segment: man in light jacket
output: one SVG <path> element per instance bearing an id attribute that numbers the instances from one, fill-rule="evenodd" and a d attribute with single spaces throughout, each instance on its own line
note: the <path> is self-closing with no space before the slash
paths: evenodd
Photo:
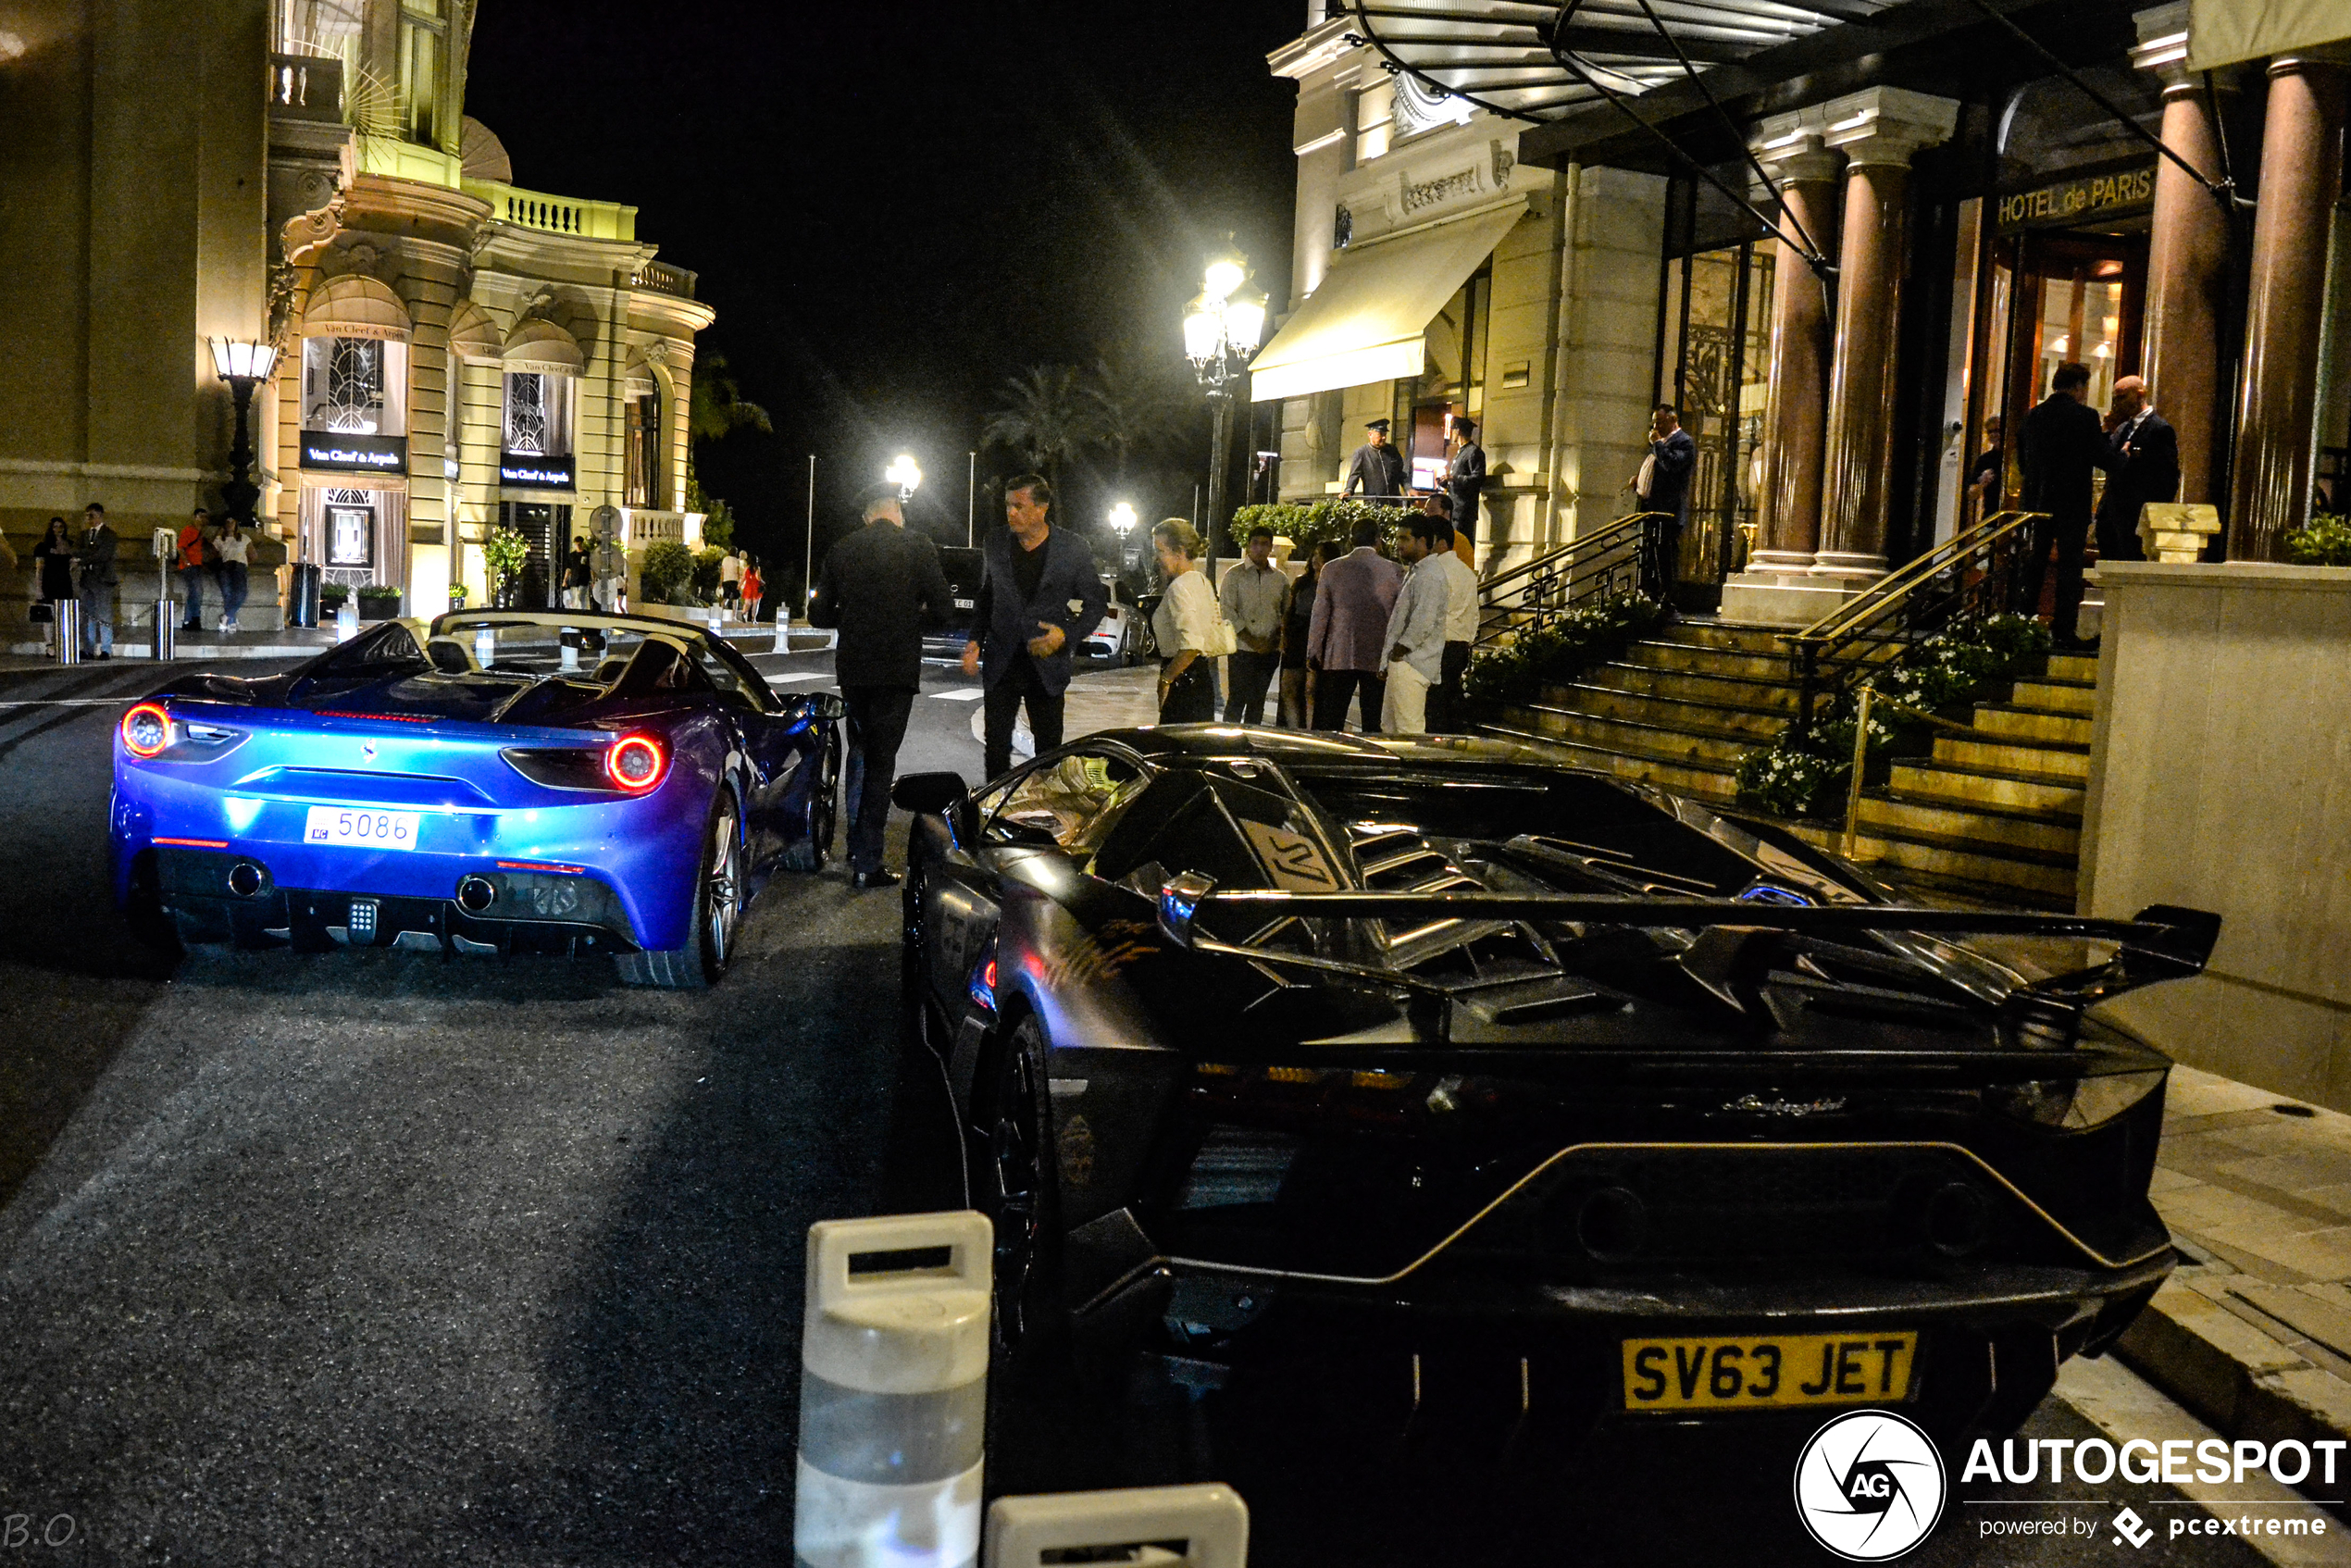
<path id="1" fill-rule="evenodd" d="M 1429 691 L 1440 679 L 1451 589 L 1439 554 L 1450 557 L 1451 529 L 1442 517 L 1423 514 L 1411 517 L 1397 540 L 1399 558 L 1407 569 L 1386 629 L 1387 668 L 1381 728 L 1384 733 L 1405 735 L 1427 734 L 1426 708 Z"/>
<path id="2" fill-rule="evenodd" d="M 1364 733 L 1378 733 L 1385 690 L 1380 669 L 1387 662 L 1386 627 L 1403 581 L 1399 567 L 1378 554 L 1379 522 L 1368 519 L 1356 527 L 1353 551 L 1325 566 L 1310 623 L 1307 666 L 1316 674 L 1313 728 L 1325 730 L 1343 730 L 1349 702 L 1360 692 L 1361 723 Z"/>
<path id="3" fill-rule="evenodd" d="M 1269 562 L 1275 538 L 1269 527 L 1258 526 L 1249 532 L 1242 559 L 1227 568 L 1216 591 L 1225 617 L 1233 627 L 1238 646 L 1228 659 L 1229 687 L 1223 714 L 1224 723 L 1263 724 L 1265 692 L 1280 665 L 1281 634 L 1290 585 L 1287 574 Z"/>
<path id="4" fill-rule="evenodd" d="M 1448 530 L 1437 558 L 1449 584 L 1447 620 L 1439 681 L 1428 697 L 1428 728 L 1431 733 L 1465 733 L 1467 728 L 1463 681 L 1478 630 L 1480 615 L 1479 586 L 1475 573 L 1457 551 L 1458 530 Z"/>

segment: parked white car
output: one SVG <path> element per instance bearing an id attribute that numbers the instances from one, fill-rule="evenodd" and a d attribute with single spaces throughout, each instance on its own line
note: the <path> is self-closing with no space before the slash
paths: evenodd
<path id="1" fill-rule="evenodd" d="M 1133 666 L 1153 652 L 1148 617 L 1142 612 L 1132 591 L 1110 573 L 1102 575 L 1110 604 L 1106 616 L 1080 649 L 1082 656 L 1115 661 L 1122 666 Z"/>

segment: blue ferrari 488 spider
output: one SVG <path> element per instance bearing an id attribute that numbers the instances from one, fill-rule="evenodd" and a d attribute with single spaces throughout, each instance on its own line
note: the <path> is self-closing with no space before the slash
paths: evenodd
<path id="1" fill-rule="evenodd" d="M 287 673 L 256 679 L 191 674 L 131 707 L 117 728 L 110 826 L 114 892 L 133 921 L 163 941 L 400 947 L 464 952 L 612 952 L 625 982 L 673 988 L 706 986 L 726 970 L 754 882 L 773 867 L 819 868 L 832 843 L 841 750 L 840 698 L 826 693 L 780 696 L 725 641 L 678 621 L 624 615 L 483 610 L 381 625 Z"/>

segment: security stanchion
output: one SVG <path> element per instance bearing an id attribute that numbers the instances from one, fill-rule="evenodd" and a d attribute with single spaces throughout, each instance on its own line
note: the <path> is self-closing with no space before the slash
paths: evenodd
<path id="1" fill-rule="evenodd" d="M 794 1544 L 798 1568 L 964 1568 L 976 1563 L 980 1541 L 987 1375 L 989 1347 L 992 1230 L 985 1215 L 966 1211 L 816 1223 L 809 1233 Z"/>
<path id="2" fill-rule="evenodd" d="M 1245 1502 L 1225 1485 L 1209 1484 L 1002 1498 L 990 1507 L 987 1522 L 985 1568 L 1041 1568 L 1045 1563 L 1112 1562 L 1179 1568 L 1246 1568 L 1248 1517 Z"/>

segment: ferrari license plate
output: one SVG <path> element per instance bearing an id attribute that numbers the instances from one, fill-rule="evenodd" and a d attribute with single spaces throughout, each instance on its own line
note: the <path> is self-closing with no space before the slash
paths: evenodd
<path id="1" fill-rule="evenodd" d="M 1634 1412 L 1687 1412 L 1893 1402 L 1909 1398 L 1916 1359 L 1917 1333 L 1908 1331 L 1810 1336 L 1747 1336 L 1623 1340 L 1623 1409 Z"/>
<path id="2" fill-rule="evenodd" d="M 404 851 L 417 849 L 421 813 L 318 806 L 308 810 L 305 838 L 306 844 L 327 844 L 388 850 Z"/>

